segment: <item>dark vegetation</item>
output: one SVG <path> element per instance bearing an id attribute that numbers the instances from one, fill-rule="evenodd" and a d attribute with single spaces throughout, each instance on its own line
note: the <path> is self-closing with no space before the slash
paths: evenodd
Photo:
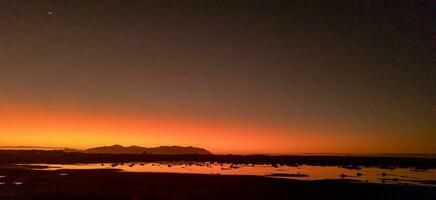
<path id="1" fill-rule="evenodd" d="M 238 164 L 261 164 L 284 165 L 294 166 L 301 165 L 334 166 L 342 166 L 348 168 L 369 167 L 374 166 L 388 169 L 392 169 L 396 167 L 409 167 L 418 170 L 432 169 L 436 168 L 436 158 L 430 158 L 418 157 L 414 158 L 398 157 L 373 157 L 351 156 L 318 156 L 313 155 L 301 156 L 279 156 L 257 155 L 162 155 L 140 154 L 95 154 L 74 152 L 54 151 L 39 151 L 11 150 L 0 150 L 0 164 L 29 164 L 34 163 L 43 164 L 63 164 L 86 163 L 115 163 L 138 162 L 153 162 L 166 161 L 175 162 L 182 161 L 205 162 L 233 163 Z"/>

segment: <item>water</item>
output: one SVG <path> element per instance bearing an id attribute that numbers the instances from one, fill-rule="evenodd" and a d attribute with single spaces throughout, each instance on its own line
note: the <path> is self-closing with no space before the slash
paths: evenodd
<path id="1" fill-rule="evenodd" d="M 50 165 L 39 164 L 34 166 L 46 166 L 49 168 L 38 168 L 37 170 L 81 169 L 117 169 L 121 172 L 150 172 L 173 173 L 213 174 L 228 175 L 250 175 L 265 176 L 277 178 L 288 178 L 302 180 L 344 179 L 348 179 L 372 183 L 408 184 L 435 186 L 434 183 L 422 182 L 423 181 L 436 181 L 436 169 L 422 171 L 418 171 L 407 168 L 384 169 L 373 167 L 363 167 L 359 169 L 352 169 L 335 166 L 311 166 L 307 165 L 297 166 L 284 166 L 262 165 L 242 164 L 240 165 L 227 163 L 223 164 L 217 163 L 194 163 L 188 162 L 186 163 L 136 163 L 114 164 L 110 163 L 98 164 L 86 164 Z M 59 174 L 64 176 L 68 174 Z"/>
<path id="2" fill-rule="evenodd" d="M 22 185 L 23 183 L 24 182 L 17 181 L 12 183 L 15 185 Z"/>

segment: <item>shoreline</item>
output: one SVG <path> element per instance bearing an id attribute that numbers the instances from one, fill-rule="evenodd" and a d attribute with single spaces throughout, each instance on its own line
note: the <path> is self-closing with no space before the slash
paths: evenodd
<path id="1" fill-rule="evenodd" d="M 409 185 L 400 185 L 369 183 L 364 183 L 346 179 L 338 180 L 300 180 L 244 175 L 225 175 L 191 174 L 144 172 L 132 172 L 120 173 L 114 170 L 64 170 L 66 169 L 52 171 L 5 168 L 0 168 L 0 182 L 7 183 L 0 186 L 0 198 L 5 200 L 14 199 L 289 199 L 293 198 L 316 199 L 348 199 L 352 197 L 356 199 L 432 199 L 436 194 L 436 187 Z"/>
<path id="2" fill-rule="evenodd" d="M 85 164 L 98 163 L 116 163 L 139 162 L 151 162 L 168 161 L 177 162 L 181 161 L 186 162 L 212 162 L 223 163 L 246 164 L 265 164 L 278 165 L 297 166 L 301 165 L 324 166 L 342 166 L 354 168 L 355 167 L 376 167 L 389 169 L 394 168 L 413 168 L 419 170 L 436 169 L 436 158 L 418 157 L 413 158 L 403 157 L 376 157 L 354 156 L 301 155 L 274 156 L 262 155 L 179 155 L 135 154 L 97 154 L 57 151 L 22 150 L 0 150 L 0 164 L 36 164 L 40 163 L 51 164 L 74 164 L 81 163 Z"/>

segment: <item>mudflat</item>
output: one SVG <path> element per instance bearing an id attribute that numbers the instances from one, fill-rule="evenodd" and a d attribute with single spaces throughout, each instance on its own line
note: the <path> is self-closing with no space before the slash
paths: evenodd
<path id="1" fill-rule="evenodd" d="M 308 181 L 295 180 L 256 176 L 187 174 L 167 173 L 138 173 L 124 172 L 117 170 L 62 170 L 48 171 L 22 168 L 0 167 L 0 195 L 0 199 L 5 200 L 30 199 L 93 199 L 213 199 L 336 199 L 424 199 L 433 199 L 436 195 L 436 187 L 405 185 L 375 184 L 344 180 L 330 180 Z"/>

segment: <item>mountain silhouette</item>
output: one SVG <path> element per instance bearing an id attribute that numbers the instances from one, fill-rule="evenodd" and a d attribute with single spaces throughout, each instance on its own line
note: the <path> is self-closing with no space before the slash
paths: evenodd
<path id="1" fill-rule="evenodd" d="M 96 147 L 94 148 L 88 149 L 83 152 L 88 153 L 96 153 L 119 154 L 164 154 L 168 155 L 185 154 L 212 154 L 212 153 L 205 149 L 196 147 L 188 146 L 190 147 L 172 146 L 162 146 L 153 148 L 149 148 L 137 146 L 132 146 L 126 147 L 119 145 L 113 145 L 111 146 Z"/>

